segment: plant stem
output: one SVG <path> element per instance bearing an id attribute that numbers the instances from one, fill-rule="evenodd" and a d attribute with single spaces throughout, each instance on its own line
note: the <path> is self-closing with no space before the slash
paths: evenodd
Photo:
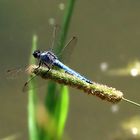
<path id="1" fill-rule="evenodd" d="M 70 86 L 81 90 L 89 94 L 94 95 L 102 99 L 103 100 L 110 101 L 108 102 L 116 103 L 122 100 L 123 96 L 123 94 L 121 91 L 114 89 L 116 88 L 109 87 L 105 85 L 103 85 L 96 83 L 90 84 L 84 81 L 83 81 L 76 77 L 68 74 L 64 72 L 57 70 L 52 69 L 52 70 L 48 72 L 48 69 L 45 67 L 41 67 L 38 69 L 35 68 L 38 66 L 34 65 L 31 65 L 29 68 L 28 72 L 29 74 L 33 74 L 33 73 L 39 76 L 44 79 L 50 79 L 56 82 L 61 84 Z"/>
<path id="2" fill-rule="evenodd" d="M 68 3 L 66 8 L 66 12 L 65 12 L 61 27 L 60 37 L 58 41 L 58 46 L 56 48 L 55 52 L 58 52 L 58 55 L 61 51 L 61 49 L 62 51 L 65 45 L 65 43 L 67 36 L 69 27 L 71 18 L 72 17 L 75 1 L 76 0 L 68 0 Z"/>
<path id="3" fill-rule="evenodd" d="M 28 87 L 29 85 L 28 98 L 28 123 L 29 135 L 29 139 L 32 140 L 39 140 L 38 135 L 38 129 L 36 119 L 36 110 L 37 100 L 35 86 L 35 80 L 33 79 L 30 83 L 29 81 Z M 31 52 L 34 52 L 32 51 L 36 50 L 37 46 L 36 43 L 37 45 L 37 36 L 35 35 L 33 35 L 32 48 Z M 32 56 L 32 54 L 29 61 L 29 64 L 34 64 L 35 62 L 35 61 Z M 32 76 L 31 74 L 28 78 L 28 79 L 32 78 Z M 31 89 L 33 90 L 30 90 Z"/>
<path id="4" fill-rule="evenodd" d="M 62 136 L 64 129 L 65 124 L 68 112 L 69 99 L 68 88 L 61 85 L 61 87 L 57 85 L 56 84 L 56 83 L 49 82 L 48 85 L 47 95 L 45 99 L 45 103 L 46 107 L 54 118 L 56 123 L 55 125 L 56 133 L 49 139 L 57 139 L 57 140 L 62 138 Z M 67 7 L 66 7 L 63 19 L 61 26 L 61 31 L 59 37 L 57 46 L 55 48 L 54 52 L 57 52 L 59 55 L 61 51 L 62 51 L 65 46 L 65 42 L 67 37 L 69 27 L 71 18 L 72 17 L 75 1 L 76 0 L 68 0 L 67 3 Z M 56 96 L 56 91 L 60 93 L 60 96 Z M 55 137 L 55 138 L 52 137 L 56 136 Z"/>

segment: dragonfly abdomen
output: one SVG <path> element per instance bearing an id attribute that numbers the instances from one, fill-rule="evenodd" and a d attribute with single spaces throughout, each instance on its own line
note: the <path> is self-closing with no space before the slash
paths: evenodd
<path id="1" fill-rule="evenodd" d="M 74 76 L 75 76 L 80 79 L 88 83 L 92 84 L 93 82 L 90 80 L 81 75 L 77 72 L 73 70 L 59 61 L 60 60 L 56 60 L 54 63 L 55 66 L 59 67 L 59 68 L 64 70 L 66 72 Z"/>

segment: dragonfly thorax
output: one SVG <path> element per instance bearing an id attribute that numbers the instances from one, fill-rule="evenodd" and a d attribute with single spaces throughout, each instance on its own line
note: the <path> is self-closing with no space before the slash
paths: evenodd
<path id="1" fill-rule="evenodd" d="M 56 59 L 58 59 L 51 51 L 47 51 L 41 52 L 40 50 L 36 50 L 33 52 L 33 56 L 43 63 L 46 64 L 53 64 Z"/>
<path id="2" fill-rule="evenodd" d="M 52 65 L 55 61 L 57 58 L 51 51 L 43 51 L 45 52 L 41 52 L 38 59 L 43 63 L 46 64 L 51 64 Z"/>

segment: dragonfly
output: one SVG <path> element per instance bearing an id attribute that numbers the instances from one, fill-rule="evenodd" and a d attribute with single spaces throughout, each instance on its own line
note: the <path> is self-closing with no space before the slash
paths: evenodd
<path id="1" fill-rule="evenodd" d="M 61 62 L 58 58 L 53 52 L 49 51 L 45 51 L 35 50 L 33 53 L 34 58 L 38 59 L 39 61 L 39 67 L 38 65 L 37 70 L 40 66 L 45 65 L 48 69 L 48 71 L 51 70 L 51 67 L 54 66 L 59 68 L 60 69 L 64 70 L 65 72 L 78 78 L 81 80 L 82 80 L 90 84 L 92 84 L 94 83 L 90 80 L 86 78 L 74 70 L 70 68 Z M 69 42 L 70 44 L 72 40 L 77 38 L 75 37 L 73 37 L 71 41 Z"/>
<path id="2" fill-rule="evenodd" d="M 38 60 L 39 62 L 38 67 L 36 69 L 40 68 L 42 66 L 46 66 L 48 68 L 48 72 L 54 67 L 59 68 L 57 69 L 61 69 L 67 73 L 80 79 L 81 80 L 90 84 L 93 84 L 93 81 L 90 80 L 84 76 L 67 66 L 63 63 L 60 61 L 59 57 L 56 57 L 58 56 L 54 54 L 52 50 L 51 50 L 45 51 L 35 50 L 32 54 L 34 58 Z M 61 52 L 63 52 L 65 48 L 72 46 L 70 47 L 72 47 L 76 44 L 77 40 L 77 37 L 75 36 L 74 35 L 71 39 L 65 46 L 62 50 Z M 51 49 L 55 48 L 54 47 L 55 43 L 54 43 L 56 39 L 56 32 L 57 26 L 55 26 L 53 32 L 53 37 L 51 47 Z M 23 91 L 25 91 L 29 88 L 27 86 L 30 81 L 34 78 L 36 77 L 36 75 L 32 77 L 32 78 L 27 81 L 26 82 L 23 87 Z M 72 49 L 70 51 L 73 49 L 71 48 L 68 49 Z M 12 71 L 8 72 L 11 73 L 11 72 Z"/>
<path id="3" fill-rule="evenodd" d="M 48 68 L 48 72 L 50 71 L 53 66 L 54 66 L 65 71 L 67 73 L 80 79 L 81 80 L 90 84 L 93 84 L 93 81 L 89 80 L 90 79 L 84 78 L 86 77 L 82 75 L 74 70 L 67 66 L 59 60 L 59 58 L 51 51 L 45 51 L 35 50 L 32 55 L 33 55 L 33 57 L 39 61 L 39 64 L 37 68 L 36 69 L 40 68 L 42 66 L 46 66 Z M 66 47 L 71 45 L 69 44 L 75 44 L 72 42 L 77 42 L 77 37 L 73 36 L 71 40 L 66 44 L 64 48 L 66 48 Z M 33 76 L 30 80 L 25 83 L 24 87 L 26 87 L 26 85 L 34 78 Z M 52 46 L 54 46 L 54 43 L 52 43 Z"/>

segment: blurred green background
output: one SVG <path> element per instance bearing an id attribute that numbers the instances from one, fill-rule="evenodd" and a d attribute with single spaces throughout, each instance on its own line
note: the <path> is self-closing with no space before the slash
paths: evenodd
<path id="1" fill-rule="evenodd" d="M 71 61 L 67 64 L 72 68 L 88 77 L 94 81 L 111 86 L 123 91 L 125 97 L 140 102 L 139 93 L 140 88 L 139 77 L 135 77 L 127 76 L 128 77 L 112 76 L 106 75 L 100 68 L 101 64 L 107 64 L 110 69 L 115 68 L 122 67 L 134 59 L 139 59 L 140 49 L 140 1 L 124 0 L 123 1 L 117 0 L 91 0 L 83 1 L 77 0 L 75 6 L 73 15 L 69 31 L 68 40 L 74 35 L 78 37 L 78 42 L 71 57 Z M 13 79 L 7 79 L 3 72 L 10 68 L 19 68 L 28 64 L 29 55 L 32 43 L 32 36 L 34 33 L 38 35 L 38 47 L 42 50 L 47 50 L 51 44 L 52 34 L 52 28 L 50 25 L 50 21 L 54 18 L 57 24 L 61 24 L 62 19 L 64 12 L 60 7 L 62 3 L 66 4 L 68 2 L 59 0 L 55 1 L 47 0 L 30 0 L 26 1 L 20 0 L 1 0 L 0 4 L 0 70 L 1 74 L 0 79 L 0 111 L 1 109 L 0 118 L 0 138 L 6 137 L 13 134 L 19 134 L 21 140 L 28 139 L 27 116 L 27 94 L 22 92 L 23 85 L 27 78 L 25 75 L 21 78 Z M 122 121 L 128 118 L 139 114 L 140 109 L 130 104 L 122 102 L 117 106 L 118 111 L 114 113 L 112 110 L 112 104 L 103 101 L 93 96 L 84 94 L 77 90 L 70 88 L 70 107 L 64 137 L 64 139 L 73 140 L 89 140 L 93 139 L 100 140 L 108 140 L 110 136 L 114 134 Z M 40 92 L 41 99 L 44 92 Z"/>

